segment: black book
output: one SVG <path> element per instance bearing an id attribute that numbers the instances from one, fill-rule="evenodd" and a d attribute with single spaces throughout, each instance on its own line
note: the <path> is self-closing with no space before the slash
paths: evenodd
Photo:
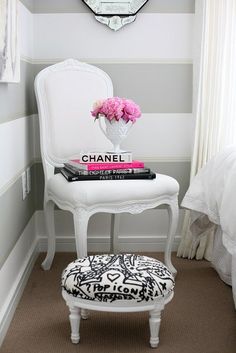
<path id="1" fill-rule="evenodd" d="M 70 182 L 75 181 L 96 180 L 117 180 L 138 179 L 154 179 L 156 178 L 156 174 L 151 171 L 148 173 L 123 174 L 111 175 L 81 175 L 75 174 L 68 170 L 64 168 L 60 168 L 60 173 Z"/>
<path id="2" fill-rule="evenodd" d="M 79 170 L 76 168 L 66 163 L 65 162 L 64 167 L 65 169 L 73 174 L 78 175 L 114 175 L 133 174 L 149 174 L 151 170 L 149 169 L 151 168 L 136 168 L 120 169 L 100 170 L 93 170 L 89 171 L 85 170 Z"/>

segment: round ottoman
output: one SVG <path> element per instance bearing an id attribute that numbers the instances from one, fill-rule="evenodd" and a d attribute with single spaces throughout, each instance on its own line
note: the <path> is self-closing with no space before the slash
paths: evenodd
<path id="1" fill-rule="evenodd" d="M 70 309 L 71 339 L 73 343 L 78 343 L 80 338 L 79 333 L 79 329 L 81 313 L 81 309 L 85 309 L 114 312 L 122 312 L 149 311 L 150 315 L 149 321 L 150 325 L 150 343 L 151 347 L 157 347 L 159 340 L 159 332 L 161 317 L 161 312 L 166 304 L 172 299 L 174 286 L 174 277 L 165 265 L 161 262 L 155 259 L 149 257 L 131 254 L 105 254 L 88 256 L 77 260 L 69 264 L 63 272 L 62 277 L 62 295 Z"/>

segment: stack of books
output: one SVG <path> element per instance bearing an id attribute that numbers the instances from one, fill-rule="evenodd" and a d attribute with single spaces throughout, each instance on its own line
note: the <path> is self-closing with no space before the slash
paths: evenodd
<path id="1" fill-rule="evenodd" d="M 140 161 L 132 160 L 132 153 L 128 152 L 117 153 L 105 152 L 90 152 L 86 153 L 81 153 L 79 159 L 71 160 L 64 164 L 64 167 L 60 169 L 61 174 L 70 182 L 74 181 L 87 180 L 113 180 L 136 179 L 155 179 L 156 175 L 150 169 L 145 167 L 144 163 Z"/>

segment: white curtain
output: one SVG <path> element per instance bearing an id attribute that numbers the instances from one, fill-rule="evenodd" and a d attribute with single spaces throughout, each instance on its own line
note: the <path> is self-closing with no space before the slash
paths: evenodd
<path id="1" fill-rule="evenodd" d="M 236 142 L 236 0 L 196 0 L 195 4 L 195 27 L 194 50 L 194 78 L 193 101 L 193 111 L 195 118 L 195 135 L 192 158 L 190 182 L 201 167 L 206 164 L 209 159 L 226 146 Z M 190 219 L 189 212 L 186 210 L 182 233 L 182 237 L 178 252 L 178 256 L 191 258 L 196 257 L 197 259 L 204 258 L 210 260 L 212 249 L 214 228 L 210 229 L 209 233 L 204 235 L 197 246 L 193 241 L 190 228 Z"/>

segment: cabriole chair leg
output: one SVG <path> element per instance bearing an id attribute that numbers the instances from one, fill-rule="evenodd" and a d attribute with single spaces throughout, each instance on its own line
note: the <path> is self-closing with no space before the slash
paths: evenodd
<path id="1" fill-rule="evenodd" d="M 89 219 L 91 215 L 83 209 L 80 209 L 76 210 L 73 216 L 74 223 L 75 237 L 76 245 L 77 257 L 80 258 L 86 256 L 87 256 L 87 231 Z M 89 316 L 89 312 L 86 308 L 81 310 L 81 315 L 82 319 L 86 320 Z"/>
<path id="2" fill-rule="evenodd" d="M 54 212 L 54 207 L 55 205 L 53 201 L 49 200 L 44 202 L 44 214 L 46 226 L 47 236 L 48 234 L 48 239 L 47 254 L 45 259 L 41 265 L 41 266 L 44 270 L 48 270 L 52 267 L 51 266 L 55 253 L 55 242 L 56 242 L 55 237 L 55 233 Z"/>
<path id="3" fill-rule="evenodd" d="M 166 265 L 172 273 L 175 277 L 177 273 L 176 269 L 173 265 L 171 261 L 171 253 L 174 237 L 176 234 L 178 224 L 179 210 L 177 197 L 175 201 L 169 205 L 168 206 L 169 223 L 167 239 L 165 250 L 165 254 L 164 261 Z"/>

